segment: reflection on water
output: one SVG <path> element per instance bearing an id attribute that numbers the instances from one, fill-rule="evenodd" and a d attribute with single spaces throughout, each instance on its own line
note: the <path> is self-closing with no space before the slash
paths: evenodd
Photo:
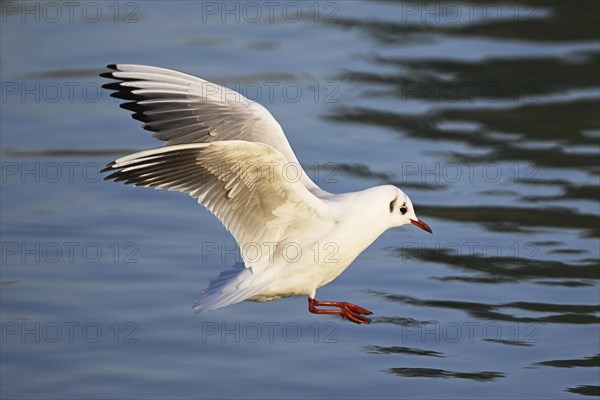
<path id="1" fill-rule="evenodd" d="M 409 397 L 414 398 L 488 396 L 554 398 L 600 396 L 600 298 L 600 162 L 600 5 L 596 2 L 501 2 L 326 2 L 316 15 L 306 13 L 294 24 L 279 15 L 268 23 L 205 21 L 200 2 L 140 2 L 139 24 L 113 24 L 105 16 L 100 24 L 23 24 L 17 12 L 28 4 L 2 2 L 3 84 L 76 88 L 77 102 L 65 94 L 57 101 L 36 101 L 3 91 L 2 118 L 2 323 L 85 321 L 136 321 L 140 328 L 139 344 L 33 343 L 2 331 L 2 397 L 40 397 L 51 392 L 62 398 L 89 397 L 90 388 L 102 388 L 101 397 L 196 397 L 225 398 L 266 397 L 257 388 L 268 386 L 275 398 Z M 299 102 L 259 99 L 281 122 L 306 170 L 321 162 L 323 187 L 332 192 L 392 183 L 406 190 L 436 234 L 424 238 L 407 229 L 384 234 L 341 279 L 322 289 L 323 296 L 361 297 L 375 313 L 372 326 L 360 329 L 333 318 L 316 320 L 305 312 L 305 300 L 239 306 L 197 318 L 188 309 L 200 289 L 219 271 L 219 261 L 199 262 L 203 243 L 231 243 L 229 234 L 185 196 L 106 185 L 65 176 L 56 182 L 43 175 L 44 166 L 76 162 L 73 166 L 102 165 L 122 155 L 159 145 L 127 118 L 114 100 L 87 101 L 78 88 L 103 84 L 97 77 L 103 65 L 114 62 L 141 62 L 176 68 L 245 89 L 295 82 L 302 87 L 335 82 L 336 102 L 315 101 L 314 90 Z M 303 327 L 318 322 L 335 323 L 336 342 L 301 342 L 203 340 L 202 323 L 288 321 L 291 314 Z M 72 243 L 107 243 L 101 262 L 46 262 L 7 253 L 5 243 Z M 139 247 L 139 264 L 117 263 L 111 245 L 133 242 Z M 331 10 L 337 10 L 327 23 L 322 22 Z M 287 361 L 282 375 L 282 353 Z"/>

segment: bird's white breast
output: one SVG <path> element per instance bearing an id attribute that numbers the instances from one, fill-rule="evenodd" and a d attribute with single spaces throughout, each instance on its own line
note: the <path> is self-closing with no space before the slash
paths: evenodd
<path id="1" fill-rule="evenodd" d="M 260 301 L 268 301 L 290 296 L 313 295 L 316 289 L 329 283 L 339 276 L 356 258 L 363 251 L 379 236 L 385 231 L 386 227 L 376 223 L 368 213 L 363 213 L 361 208 L 350 210 L 342 205 L 343 215 L 333 223 L 326 223 L 322 221 L 306 221 L 295 229 L 285 242 L 278 246 L 274 258 L 274 263 L 264 272 L 273 276 L 270 284 L 258 295 L 254 296 L 251 300 Z"/>

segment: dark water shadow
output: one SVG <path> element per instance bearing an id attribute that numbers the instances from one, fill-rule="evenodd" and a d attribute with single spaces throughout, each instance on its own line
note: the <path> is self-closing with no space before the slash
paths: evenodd
<path id="1" fill-rule="evenodd" d="M 412 355 L 444 358 L 447 356 L 442 353 L 435 351 L 409 347 L 395 346 L 386 347 L 382 346 L 371 345 L 369 346 L 365 346 L 361 349 L 366 352 L 372 354 L 384 354 L 382 355 L 399 354 Z"/>
<path id="2" fill-rule="evenodd" d="M 427 368 L 398 367 L 388 369 L 385 371 L 391 374 L 403 377 L 428 378 L 449 378 L 466 379 L 481 382 L 485 382 L 494 381 L 505 376 L 505 374 L 501 372 L 486 371 L 472 372 L 464 372 L 450 371 L 441 369 Z"/>
<path id="3" fill-rule="evenodd" d="M 553 360 L 538 362 L 533 365 L 548 366 L 560 368 L 588 367 L 600 367 L 600 354 L 596 354 L 596 355 L 579 359 L 573 359 Z"/>
<path id="4" fill-rule="evenodd" d="M 399 325 L 405 327 L 417 327 L 429 325 L 434 323 L 437 321 L 417 320 L 411 318 L 401 317 L 393 316 L 395 317 L 382 316 L 377 317 L 373 317 L 372 320 L 373 323 L 381 323 Z"/>
<path id="5" fill-rule="evenodd" d="M 507 101 L 517 103 L 538 103 L 543 95 L 598 86 L 599 77 L 595 73 L 600 67 L 600 54 L 588 51 L 574 54 L 570 59 L 548 56 L 532 56 L 525 58 L 490 58 L 482 60 L 449 60 L 444 58 L 411 60 L 401 58 L 378 55 L 367 57 L 375 65 L 398 67 L 398 72 L 381 74 L 372 70 L 360 71 L 345 71 L 337 77 L 346 81 L 358 83 L 370 88 L 365 94 L 374 97 L 383 97 L 392 96 L 402 100 L 414 100 L 437 103 L 444 101 L 450 103 L 483 101 L 494 102 Z M 571 74 L 565 77 L 564 70 L 570 70 Z"/>
<path id="6" fill-rule="evenodd" d="M 559 186 L 562 193 L 555 195 L 528 195 L 520 197 L 523 201 L 536 203 L 540 202 L 564 200 L 581 200 L 600 201 L 600 185 L 596 185 L 578 184 L 564 180 L 555 180 L 551 181 L 547 180 L 536 180 L 528 183 L 531 184 L 537 184 L 551 186 Z"/>
<path id="7" fill-rule="evenodd" d="M 328 26 L 355 30 L 382 44 L 389 45 L 432 40 L 440 36 L 449 37 L 453 36 L 498 39 L 516 39 L 526 41 L 554 42 L 599 40 L 600 36 L 597 27 L 597 22 L 600 18 L 600 7 L 596 2 L 582 1 L 548 1 L 546 2 L 519 2 L 519 8 L 511 17 L 493 20 L 489 18 L 463 23 L 436 24 L 407 20 L 389 22 L 366 18 L 343 18 L 337 15 L 338 24 L 328 24 Z M 415 1 L 407 6 L 422 9 L 428 5 L 441 4 L 433 1 Z M 501 0 L 493 4 L 497 6 L 513 6 L 515 1 Z M 471 6 L 481 4 L 474 0 L 460 3 Z"/>
<path id="8" fill-rule="evenodd" d="M 462 311 L 474 318 L 482 320 L 504 321 L 508 322 L 535 323 L 576 324 L 600 324 L 600 319 L 597 315 L 600 310 L 600 305 L 555 304 L 526 302 L 515 302 L 499 304 L 489 304 L 473 302 L 442 300 L 424 300 L 409 296 L 391 294 L 380 291 L 369 291 L 369 293 L 387 300 L 413 306 L 438 308 Z M 552 313 L 552 315 L 546 315 L 539 317 L 522 317 L 501 311 L 507 309 L 515 309 L 529 312 Z"/>
<path id="9" fill-rule="evenodd" d="M 434 278 L 443 281 L 457 281 L 474 283 L 495 284 L 531 281 L 536 284 L 574 287 L 593 286 L 598 285 L 600 278 L 600 260 L 587 258 L 581 259 L 576 263 L 557 260 L 543 260 L 532 258 L 505 256 L 487 256 L 476 254 L 456 254 L 449 248 L 445 249 L 423 248 L 413 243 L 406 243 L 401 247 L 390 248 L 395 256 L 405 260 L 412 259 L 424 263 L 440 263 L 465 274 L 439 277 Z M 529 252 L 538 252 L 537 246 L 532 243 Z"/>
<path id="10" fill-rule="evenodd" d="M 592 385 L 582 385 L 580 386 L 567 388 L 566 391 L 573 393 L 589 396 L 591 396 L 600 397 L 600 386 Z"/>
<path id="11" fill-rule="evenodd" d="M 584 237 L 600 237 L 600 219 L 599 215 L 581 213 L 565 207 L 552 206 L 531 208 L 527 207 L 474 206 L 451 207 L 440 205 L 419 205 L 420 214 L 441 219 L 463 223 L 467 221 L 480 224 L 489 231 L 502 232 L 528 232 L 527 229 L 554 228 L 558 229 L 571 228 L 580 229 Z"/>
<path id="12" fill-rule="evenodd" d="M 599 140 L 584 133 L 588 131 L 595 131 L 599 129 L 600 101 L 594 98 L 546 103 L 517 105 L 506 108 L 446 108 L 415 115 L 388 111 L 367 107 L 339 107 L 323 117 L 331 121 L 367 125 L 381 127 L 398 132 L 403 137 L 425 140 L 444 140 L 487 150 L 484 155 L 455 152 L 446 155 L 451 157 L 452 161 L 467 164 L 490 162 L 528 162 L 538 167 L 577 168 L 593 173 L 598 171 L 597 154 L 567 152 L 563 145 L 596 146 Z M 473 123 L 477 128 L 473 131 L 454 128 L 442 129 L 442 124 L 452 123 L 456 124 L 466 122 Z M 497 133 L 514 134 L 521 136 L 521 140 L 507 140 Z M 544 146 L 537 147 L 527 146 L 528 141 L 543 142 Z M 547 117 L 569 115 L 559 120 Z"/>
<path id="13" fill-rule="evenodd" d="M 482 339 L 487 342 L 500 344 L 512 346 L 519 346 L 528 347 L 533 346 L 533 344 L 529 342 L 516 340 L 500 339 L 486 338 Z"/>

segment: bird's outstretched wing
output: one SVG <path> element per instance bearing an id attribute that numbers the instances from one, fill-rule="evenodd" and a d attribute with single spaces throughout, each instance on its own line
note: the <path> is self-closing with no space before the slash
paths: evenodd
<path id="1" fill-rule="evenodd" d="M 106 84 L 102 87 L 115 91 L 110 96 L 127 100 L 121 107 L 134 112 L 132 117 L 144 123 L 143 128 L 150 131 L 155 132 L 153 136 L 169 145 L 212 142 L 231 140 L 241 140 L 266 144 L 280 152 L 286 161 L 298 164 L 298 161 L 290 146 L 280 125 L 266 108 L 235 91 L 191 75 L 168 69 L 143 65 L 113 64 L 107 66 L 111 71 L 101 74 L 101 76 L 119 81 Z M 300 182 L 316 195 L 327 195 L 304 173 Z"/>
<path id="2" fill-rule="evenodd" d="M 189 193 L 216 216 L 232 234 L 238 243 L 247 266 L 252 268 L 253 273 L 261 273 L 274 261 L 268 255 L 250 259 L 245 252 L 249 243 L 253 246 L 276 246 L 284 244 L 291 230 L 297 229 L 308 219 L 318 227 L 321 220 L 324 227 L 332 222 L 329 206 L 325 202 L 315 196 L 292 174 L 293 180 L 289 176 L 289 163 L 280 152 L 265 144 L 233 140 L 220 142 L 174 145 L 140 152 L 121 158 L 108 164 L 104 170 L 113 172 L 105 178 L 132 184 L 179 191 Z"/>

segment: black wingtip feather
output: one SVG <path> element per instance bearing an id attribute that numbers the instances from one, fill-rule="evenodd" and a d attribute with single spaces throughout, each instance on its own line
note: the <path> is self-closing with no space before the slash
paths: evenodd
<path id="1" fill-rule="evenodd" d="M 143 98 L 141 96 L 137 95 L 134 94 L 128 91 L 119 91 L 115 92 L 111 92 L 110 97 L 126 100 L 135 101 L 140 100 Z"/>
<path id="2" fill-rule="evenodd" d="M 99 74 L 100 77 L 110 79 L 115 79 L 112 72 L 104 72 Z"/>
<path id="3" fill-rule="evenodd" d="M 122 180 L 124 179 L 119 179 L 120 177 L 120 171 L 116 171 L 118 172 L 113 172 L 113 173 L 105 177 L 104 180 L 112 180 L 116 182 L 120 181 L 118 180 Z"/>
<path id="4" fill-rule="evenodd" d="M 111 82 L 109 83 L 103 84 L 102 87 L 103 89 L 114 90 L 123 90 L 123 87 L 121 86 L 121 82 Z M 113 77 L 105 76 L 103 77 L 111 78 Z"/>
<path id="5" fill-rule="evenodd" d="M 106 68 L 114 70 L 118 70 L 117 64 L 109 64 L 105 66 L 107 67 Z"/>
<path id="6" fill-rule="evenodd" d="M 115 161 L 113 161 L 109 163 L 99 172 L 102 173 L 107 172 L 113 170 L 114 165 L 116 164 Z"/>
<path id="7" fill-rule="evenodd" d="M 143 113 L 145 110 L 145 108 L 141 106 L 136 102 L 126 102 L 128 103 L 123 103 L 119 105 L 122 108 L 131 111 L 135 113 Z"/>

